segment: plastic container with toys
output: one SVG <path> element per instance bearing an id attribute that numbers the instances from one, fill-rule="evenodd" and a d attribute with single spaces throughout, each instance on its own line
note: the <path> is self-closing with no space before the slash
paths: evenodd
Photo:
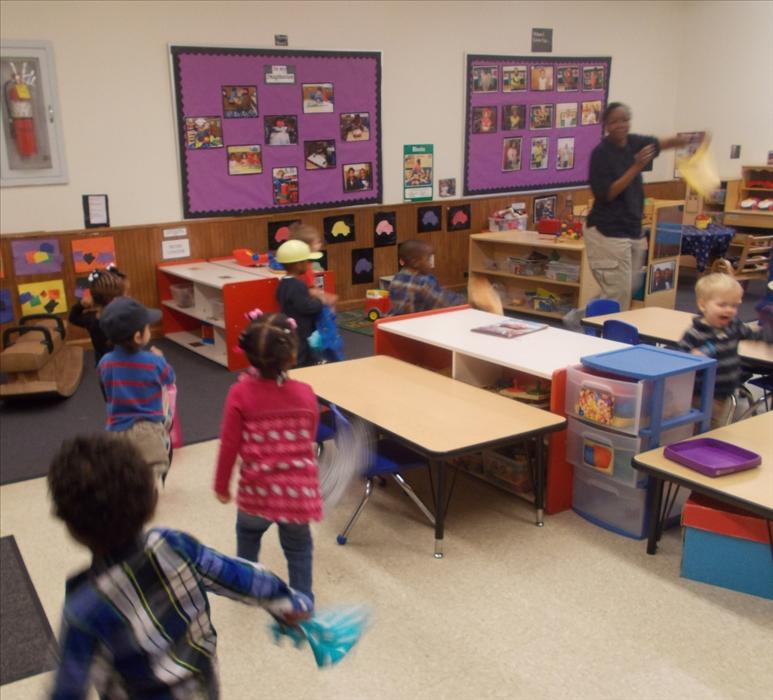
<path id="1" fill-rule="evenodd" d="M 194 306 L 194 290 L 192 284 L 170 284 L 170 289 L 174 303 L 181 308 L 188 308 Z"/>

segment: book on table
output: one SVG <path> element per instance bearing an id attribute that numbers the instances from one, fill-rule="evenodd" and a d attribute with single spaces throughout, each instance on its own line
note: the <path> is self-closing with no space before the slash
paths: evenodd
<path id="1" fill-rule="evenodd" d="M 508 320 L 500 323 L 477 327 L 471 331 L 506 338 L 512 338 L 541 330 L 547 327 L 547 324 L 518 320 Z"/>

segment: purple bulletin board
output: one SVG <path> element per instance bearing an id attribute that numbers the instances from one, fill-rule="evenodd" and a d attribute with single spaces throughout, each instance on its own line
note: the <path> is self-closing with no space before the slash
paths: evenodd
<path id="1" fill-rule="evenodd" d="M 375 52 L 330 52 L 171 46 L 171 54 L 175 88 L 184 218 L 250 214 L 377 203 L 382 201 L 381 121 L 380 116 L 381 53 Z"/>
<path id="2" fill-rule="evenodd" d="M 464 195 L 478 195 L 577 186 L 587 184 L 591 151 L 602 139 L 601 115 L 607 104 L 611 57 L 508 56 L 468 54 L 466 58 L 466 89 Z"/>

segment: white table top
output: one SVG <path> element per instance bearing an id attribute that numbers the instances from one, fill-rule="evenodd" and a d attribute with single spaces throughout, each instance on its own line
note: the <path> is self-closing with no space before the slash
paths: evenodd
<path id="1" fill-rule="evenodd" d="M 692 325 L 695 314 L 679 310 L 656 307 L 642 307 L 636 309 L 605 315 L 584 318 L 581 323 L 600 329 L 606 320 L 619 320 L 630 324 L 636 327 L 641 337 L 652 342 L 659 342 L 675 345 L 680 341 L 684 334 Z M 773 346 L 762 341 L 744 340 L 739 343 L 739 357 L 750 362 L 768 365 L 773 365 Z"/>
<path id="2" fill-rule="evenodd" d="M 379 331 L 392 333 L 487 361 L 541 378 L 550 379 L 554 371 L 578 364 L 583 356 L 624 348 L 624 344 L 562 329 L 550 327 L 515 338 L 501 338 L 471 331 L 472 328 L 502 322 L 505 317 L 473 309 L 464 309 L 403 320 L 379 323 Z M 536 322 L 531 316 L 529 322 Z"/>
<path id="3" fill-rule="evenodd" d="M 563 417 L 498 395 L 385 355 L 369 357 L 290 370 L 290 377 L 310 384 L 317 395 L 403 439 L 429 453 L 445 456 L 536 433 L 560 429 L 566 424 Z"/>
<path id="4" fill-rule="evenodd" d="M 277 279 L 287 274 L 283 271 L 272 272 L 268 267 L 248 266 L 241 265 L 233 258 L 218 260 L 210 260 L 211 264 L 252 275 L 256 277 L 269 279 L 273 278 Z"/>
<path id="5" fill-rule="evenodd" d="M 254 282 L 256 279 L 255 275 L 239 270 L 229 269 L 222 266 L 207 262 L 200 262 L 196 263 L 187 263 L 159 267 L 161 271 L 174 276 L 210 287 L 221 289 L 229 284 L 244 282 Z"/>

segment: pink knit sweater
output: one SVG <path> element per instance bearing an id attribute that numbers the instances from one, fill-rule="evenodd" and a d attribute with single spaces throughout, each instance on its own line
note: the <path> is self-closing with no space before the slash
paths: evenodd
<path id="1" fill-rule="evenodd" d="M 221 442 L 214 485 L 217 494 L 227 495 L 236 457 L 241 457 L 238 490 L 236 500 L 239 510 L 278 522 L 303 523 L 322 518 L 322 507 L 314 445 L 320 410 L 310 385 L 289 379 L 279 386 L 275 380 L 262 379 L 255 373 L 244 373 L 230 389 L 226 400 L 220 438 Z"/>

